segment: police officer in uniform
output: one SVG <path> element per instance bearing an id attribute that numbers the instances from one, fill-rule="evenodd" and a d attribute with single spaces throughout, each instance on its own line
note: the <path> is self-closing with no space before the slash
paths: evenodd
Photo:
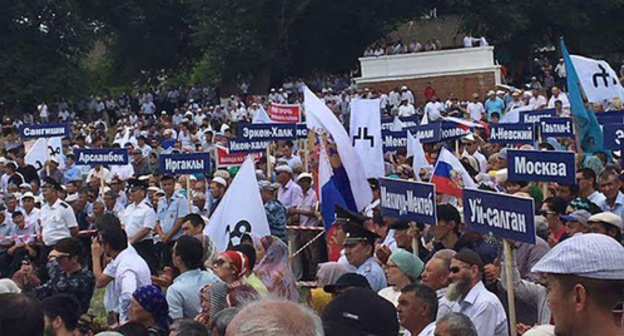
<path id="1" fill-rule="evenodd" d="M 146 197 L 147 184 L 143 181 L 139 179 L 132 179 L 130 182 L 130 187 L 133 203 L 128 205 L 122 216 L 121 221 L 125 228 L 129 241 L 133 246 L 139 255 L 145 260 L 149 267 L 152 274 L 156 274 L 157 264 L 152 232 L 154 230 L 156 222 L 156 214 Z"/>
<path id="2" fill-rule="evenodd" d="M 377 234 L 368 230 L 360 225 L 349 222 L 342 225 L 345 232 L 345 239 L 343 245 L 346 258 L 350 265 L 356 268 L 356 273 L 365 277 L 369 282 L 372 289 L 376 292 L 388 286 L 387 285 L 385 274 L 382 268 L 376 261 L 373 255 L 374 253 L 376 239 L 380 238 Z"/>
<path id="3" fill-rule="evenodd" d="M 49 176 L 44 181 L 42 188 L 42 193 L 46 203 L 42 208 L 40 212 L 40 222 L 43 245 L 41 256 L 41 261 L 45 266 L 49 254 L 56 242 L 65 238 L 78 236 L 78 225 L 76 217 L 72 207 L 58 197 L 58 193 L 61 189 L 59 182 Z M 42 272 L 43 278 L 47 280 L 47 272 Z"/>
<path id="4" fill-rule="evenodd" d="M 171 175 L 164 175 L 161 179 L 161 186 L 165 193 L 165 197 L 161 197 L 158 203 L 157 218 L 157 222 L 155 230 L 160 237 L 164 246 L 162 253 L 163 263 L 167 266 L 172 266 L 171 251 L 176 241 L 184 233 L 181 229 L 183 221 L 182 220 L 186 215 L 190 213 L 188 200 L 179 193 L 175 193 L 175 178 Z"/>

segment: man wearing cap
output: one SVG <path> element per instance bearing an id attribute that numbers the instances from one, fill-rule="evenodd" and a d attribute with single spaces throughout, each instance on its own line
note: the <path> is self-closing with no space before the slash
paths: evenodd
<path id="1" fill-rule="evenodd" d="M 171 250 L 176 241 L 184 233 L 181 231 L 182 223 L 182 219 L 190 212 L 188 200 L 179 193 L 175 193 L 175 180 L 173 176 L 169 175 L 164 175 L 161 180 L 161 186 L 166 195 L 160 198 L 158 203 L 157 220 L 155 228 L 156 233 L 160 236 L 162 242 L 166 247 L 163 251 L 163 261 L 165 265 L 171 265 Z"/>
<path id="2" fill-rule="evenodd" d="M 401 100 L 407 100 L 408 103 L 412 105 L 415 103 L 415 98 L 412 92 L 408 87 L 404 85 L 401 89 Z"/>
<path id="3" fill-rule="evenodd" d="M 370 285 L 368 281 L 364 276 L 351 272 L 347 272 L 338 278 L 335 283 L 326 285 L 323 288 L 324 292 L 332 294 L 333 299 L 338 296 L 347 290 L 354 288 L 358 288 L 371 289 Z"/>
<path id="4" fill-rule="evenodd" d="M 40 226 L 39 222 L 40 216 L 40 212 L 41 210 L 35 207 L 35 196 L 30 192 L 25 192 L 21 197 L 21 201 L 24 211 L 23 213 L 25 218 L 25 222 L 26 226 L 36 226 L 40 231 Z"/>
<path id="5" fill-rule="evenodd" d="M 493 113 L 498 113 L 499 117 L 503 117 L 503 112 L 505 107 L 502 99 L 496 96 L 495 90 L 490 90 L 488 93 L 488 98 L 485 103 L 484 106 L 487 113 L 488 120 L 491 121 Z"/>
<path id="6" fill-rule="evenodd" d="M 624 285 L 624 247 L 619 243 L 604 235 L 591 233 L 569 238 L 557 245 L 534 266 L 532 272 L 546 273 L 548 284 L 548 298 L 555 327 L 555 334 L 563 336 L 570 335 L 580 336 L 599 335 L 622 335 L 622 331 L 614 320 L 613 307 L 622 301 L 622 289 Z"/>
<path id="7" fill-rule="evenodd" d="M 487 168 L 487 160 L 485 156 L 479 152 L 479 146 L 480 144 L 474 134 L 471 133 L 461 139 L 461 141 L 464 146 L 464 150 L 461 157 L 468 156 L 473 156 L 477 161 L 479 165 L 479 172 L 485 173 Z"/>
<path id="8" fill-rule="evenodd" d="M 512 100 L 508 102 L 505 112 L 506 113 L 514 109 L 516 109 L 524 106 L 524 102 L 521 99 L 522 92 L 521 91 L 516 89 L 511 94 L 511 96 Z"/>
<path id="9" fill-rule="evenodd" d="M 59 166 L 59 159 L 54 156 L 52 156 L 46 163 L 40 173 L 41 175 L 41 180 L 48 178 L 46 177 L 50 177 L 54 179 L 59 182 L 62 180 L 63 176 L 63 172 L 58 168 Z"/>
<path id="10" fill-rule="evenodd" d="M 554 108 L 555 106 L 555 102 L 557 101 L 561 101 L 563 109 L 565 109 L 569 110 L 570 108 L 570 103 L 566 94 L 561 92 L 558 86 L 553 86 L 551 90 L 552 94 L 548 102 L 548 108 Z"/>
<path id="11" fill-rule="evenodd" d="M 279 184 L 277 199 L 288 209 L 290 215 L 295 214 L 296 208 L 300 205 L 303 197 L 303 192 L 301 188 L 293 179 L 293 169 L 288 165 L 280 165 L 275 168 L 276 176 L 276 180 Z"/>
<path id="12" fill-rule="evenodd" d="M 587 220 L 590 232 L 594 233 L 603 234 L 609 236 L 614 239 L 618 242 L 622 243 L 622 233 L 623 227 L 622 218 L 614 213 L 608 212 L 603 212 L 591 216 Z"/>
<path id="13" fill-rule="evenodd" d="M 103 200 L 104 204 L 104 213 L 109 213 L 114 215 L 118 218 L 121 218 L 125 209 L 122 205 L 117 202 L 117 197 L 116 193 L 112 190 L 108 190 L 104 192 Z"/>
<path id="14" fill-rule="evenodd" d="M 130 187 L 133 203 L 127 206 L 120 221 L 125 225 L 125 229 L 129 241 L 133 246 L 138 254 L 144 259 L 150 268 L 151 273 L 156 274 L 156 258 L 152 233 L 156 224 L 156 214 L 152 207 L 147 201 L 146 194 L 147 184 L 139 179 L 130 180 Z"/>
<path id="15" fill-rule="evenodd" d="M 70 205 L 63 201 L 58 197 L 58 193 L 61 189 L 60 183 L 52 178 L 48 178 L 44 180 L 42 193 L 46 203 L 42 208 L 40 212 L 40 222 L 44 246 L 42 250 L 42 258 L 46 259 L 48 254 L 51 250 L 55 243 L 62 239 L 77 235 L 78 231 L 78 224 L 75 214 Z"/>
<path id="16" fill-rule="evenodd" d="M 464 314 L 470 318 L 474 324 L 477 330 L 479 335 L 491 335 L 502 336 L 509 335 L 505 311 L 498 297 L 486 289 L 482 281 L 484 266 L 483 262 L 477 253 L 468 249 L 463 249 L 455 255 L 451 261 L 450 273 L 449 278 L 451 282 L 446 291 L 446 299 L 451 302 L 451 308 L 453 312 L 458 312 Z"/>
<path id="17" fill-rule="evenodd" d="M 209 215 L 212 215 L 216 209 L 224 195 L 227 188 L 227 181 L 222 177 L 217 176 L 213 178 L 210 184 L 210 192 L 212 200 L 211 199 Z"/>
<path id="18" fill-rule="evenodd" d="M 131 151 L 131 155 L 132 167 L 134 171 L 134 176 L 137 177 L 149 174 L 148 163 L 146 159 L 144 158 L 141 150 L 137 148 L 136 148 Z"/>
<path id="19" fill-rule="evenodd" d="M 346 258 L 350 265 L 356 268 L 356 273 L 366 277 L 370 284 L 372 289 L 377 292 L 386 287 L 387 283 L 384 271 L 376 261 L 373 255 L 374 251 L 375 241 L 379 236 L 360 225 L 352 223 L 348 223 L 343 225 L 346 233 L 343 245 Z"/>
<path id="20" fill-rule="evenodd" d="M 258 182 L 261 197 L 264 204 L 266 214 L 271 234 L 272 235 L 277 237 L 286 242 L 287 236 L 286 228 L 287 220 L 287 210 L 281 202 L 274 197 L 274 190 L 270 182 L 263 180 Z"/>
<path id="21" fill-rule="evenodd" d="M 562 219 L 566 221 L 566 232 L 570 237 L 584 234 L 590 232 L 588 224 L 588 219 L 590 218 L 591 214 L 585 210 L 577 210 L 565 216 L 562 216 Z"/>
<path id="22" fill-rule="evenodd" d="M 26 256 L 31 260 L 35 260 L 38 251 L 37 242 L 37 234 L 39 233 L 39 229 L 38 225 L 32 226 L 27 226 L 25 222 L 24 216 L 21 211 L 15 211 L 12 215 L 14 226 L 12 231 L 13 241 L 14 245 L 7 251 L 8 256 L 12 256 L 12 261 L 9 268 L 11 274 L 16 271 L 21 267 L 22 261 Z"/>
<path id="23" fill-rule="evenodd" d="M 401 104 L 398 109 L 398 113 L 397 116 L 400 117 L 410 117 L 416 114 L 415 107 L 411 104 L 410 104 L 408 100 L 402 98 L 401 103 Z"/>
<path id="24" fill-rule="evenodd" d="M 33 180 L 40 180 L 39 176 L 35 167 L 25 162 L 25 158 L 22 154 L 15 160 L 18 165 L 17 173 L 18 172 L 24 177 L 25 183 L 29 183 Z"/>
<path id="25" fill-rule="evenodd" d="M 467 109 L 468 113 L 470 117 L 473 121 L 478 122 L 482 120 L 486 112 L 484 107 L 480 100 L 480 97 L 478 93 L 474 93 L 473 96 L 473 101 L 468 104 Z"/>

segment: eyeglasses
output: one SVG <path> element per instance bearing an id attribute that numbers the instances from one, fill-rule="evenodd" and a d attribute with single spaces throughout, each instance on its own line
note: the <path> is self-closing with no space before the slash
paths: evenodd
<path id="1" fill-rule="evenodd" d="M 453 266 L 449 268 L 449 271 L 454 274 L 459 272 L 462 268 L 466 268 L 467 267 L 463 267 Z"/>
<path id="2" fill-rule="evenodd" d="M 554 214 L 557 212 L 550 210 L 546 210 L 542 209 L 538 211 L 538 214 L 544 216 L 552 214 Z"/>

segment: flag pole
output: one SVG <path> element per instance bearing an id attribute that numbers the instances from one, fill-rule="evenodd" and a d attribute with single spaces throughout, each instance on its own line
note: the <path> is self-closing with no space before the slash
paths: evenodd
<path id="1" fill-rule="evenodd" d="M 104 196 L 105 181 L 104 178 L 104 168 L 105 167 L 101 166 L 100 171 L 100 181 L 101 179 L 100 188 L 101 188 L 100 192 L 102 200 L 103 202 Z"/>
<path id="2" fill-rule="evenodd" d="M 271 143 L 269 140 L 267 143 L 266 152 L 267 176 L 267 180 L 270 181 L 272 180 L 272 175 L 270 157 L 270 149 Z"/>
<path id="3" fill-rule="evenodd" d="M 515 289 L 513 280 L 512 267 L 512 262 L 514 262 L 512 255 L 510 243 L 507 239 L 503 240 L 504 245 L 505 267 L 506 282 L 507 292 L 507 298 L 509 310 L 509 314 L 510 336 L 517 336 L 516 323 L 515 296 Z"/>
<path id="4" fill-rule="evenodd" d="M 46 173 L 47 177 L 50 177 L 50 170 L 49 166 L 50 160 L 49 143 L 49 138 L 46 138 L 46 151 L 45 149 L 46 155 Z"/>
<path id="5" fill-rule="evenodd" d="M 307 138 L 303 140 L 304 156 L 304 172 L 309 172 L 309 143 L 308 145 L 309 139 Z"/>
<path id="6" fill-rule="evenodd" d="M 575 150 L 578 155 L 582 154 L 581 144 L 580 141 L 580 137 L 578 133 L 578 126 L 576 117 L 572 113 L 573 125 L 573 130 L 575 138 Z"/>
<path id="7" fill-rule="evenodd" d="M 186 179 L 186 186 L 188 203 L 189 209 L 189 213 L 192 213 L 192 203 L 193 199 L 191 189 L 191 178 L 190 180 L 191 175 L 189 174 Z"/>

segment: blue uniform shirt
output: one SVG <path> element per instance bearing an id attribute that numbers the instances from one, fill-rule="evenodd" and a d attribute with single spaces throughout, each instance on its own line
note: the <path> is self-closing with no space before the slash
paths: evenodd
<path id="1" fill-rule="evenodd" d="M 189 208 L 188 200 L 178 193 L 174 193 L 170 200 L 165 197 L 160 198 L 158 205 L 157 219 L 160 221 L 160 226 L 167 235 L 173 228 L 178 219 L 182 218 L 190 213 Z M 171 240 L 176 240 L 184 233 L 180 229 Z"/>
<path id="2" fill-rule="evenodd" d="M 387 283 L 385 273 L 381 267 L 372 256 L 361 265 L 357 268 L 356 273 L 365 277 L 368 281 L 373 291 L 377 292 L 383 288 L 387 287 Z"/>

